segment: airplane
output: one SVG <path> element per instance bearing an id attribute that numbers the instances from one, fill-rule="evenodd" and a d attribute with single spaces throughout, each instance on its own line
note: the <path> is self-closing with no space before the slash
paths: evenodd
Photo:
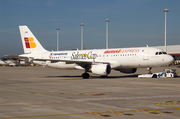
<path id="1" fill-rule="evenodd" d="M 11 66 L 9 67 L 20 66 L 26 66 L 30 64 L 26 62 L 25 61 L 17 60 L 16 61 L 14 60 L 5 60 L 7 61 L 3 60 L 0 60 L 0 65 Z"/>
<path id="2" fill-rule="evenodd" d="M 19 26 L 24 52 L 25 53 L 17 56 L 5 56 L 7 57 L 22 58 L 29 62 L 40 65 L 52 68 L 63 69 L 77 69 L 86 71 L 82 74 L 82 78 L 85 79 L 89 78 L 90 76 L 88 72 L 99 75 L 103 77 L 107 77 L 110 73 L 112 69 L 113 70 L 119 71 L 123 73 L 135 73 L 137 70 L 137 68 L 146 68 L 150 71 L 152 67 L 155 67 L 167 65 L 171 64 L 174 60 L 174 58 L 165 52 L 161 50 L 156 48 L 148 47 L 124 48 L 102 49 L 82 50 L 60 51 L 49 51 L 45 50 L 27 26 Z"/>
<path id="3" fill-rule="evenodd" d="M 0 65 L 4 65 L 7 66 L 7 65 L 11 66 L 15 66 L 15 63 L 12 61 L 8 61 L 0 60 Z"/>

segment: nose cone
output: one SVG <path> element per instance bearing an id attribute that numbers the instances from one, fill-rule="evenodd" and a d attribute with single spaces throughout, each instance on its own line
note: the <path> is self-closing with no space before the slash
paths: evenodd
<path id="1" fill-rule="evenodd" d="M 169 54 L 165 60 L 167 63 L 168 64 L 170 64 L 174 62 L 174 58 L 170 55 Z"/>

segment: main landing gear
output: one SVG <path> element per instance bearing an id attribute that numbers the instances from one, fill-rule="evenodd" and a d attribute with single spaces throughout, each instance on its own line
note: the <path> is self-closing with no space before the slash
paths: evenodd
<path id="1" fill-rule="evenodd" d="M 89 73 L 86 72 L 89 72 L 90 66 L 88 64 L 85 69 L 85 73 L 82 74 L 82 78 L 84 79 L 88 79 L 90 77 Z"/>
<path id="2" fill-rule="evenodd" d="M 83 73 L 82 76 L 83 79 L 87 79 L 91 76 L 87 73 Z"/>

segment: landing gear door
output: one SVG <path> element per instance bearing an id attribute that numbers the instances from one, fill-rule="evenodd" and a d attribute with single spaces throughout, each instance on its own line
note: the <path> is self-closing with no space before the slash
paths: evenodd
<path id="1" fill-rule="evenodd" d="M 149 49 L 148 48 L 143 50 L 142 49 L 143 56 L 143 60 L 149 60 Z"/>

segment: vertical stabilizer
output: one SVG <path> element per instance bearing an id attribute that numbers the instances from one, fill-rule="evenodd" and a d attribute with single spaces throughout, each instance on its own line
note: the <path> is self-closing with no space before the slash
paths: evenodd
<path id="1" fill-rule="evenodd" d="M 30 53 L 41 52 L 46 51 L 39 42 L 29 29 L 27 26 L 19 26 L 21 37 L 22 42 L 24 51 L 24 53 Z"/>

